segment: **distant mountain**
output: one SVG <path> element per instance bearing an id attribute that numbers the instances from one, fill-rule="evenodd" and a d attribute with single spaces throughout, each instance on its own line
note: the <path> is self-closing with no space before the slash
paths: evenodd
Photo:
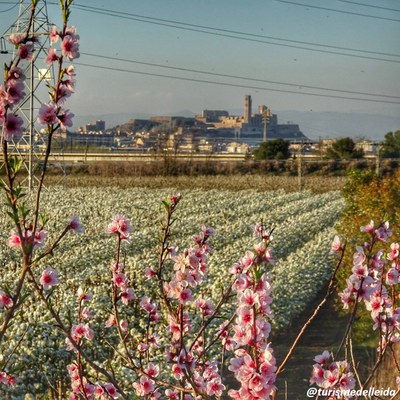
<path id="1" fill-rule="evenodd" d="M 321 112 L 289 110 L 277 111 L 273 110 L 278 116 L 278 123 L 283 124 L 290 122 L 298 125 L 303 134 L 311 139 L 344 137 L 361 138 L 376 140 L 381 140 L 388 131 L 395 131 L 400 129 L 400 115 L 396 117 L 379 114 L 328 112 Z M 78 129 L 81 126 L 94 120 L 100 119 L 105 121 L 107 129 L 124 123 L 131 119 L 148 119 L 152 116 L 161 114 L 133 113 L 114 113 L 98 115 L 93 115 L 75 116 L 74 121 L 74 129 Z M 176 116 L 193 117 L 197 114 L 190 110 L 182 110 L 164 115 Z M 227 109 L 231 115 L 243 115 L 243 109 Z"/>
<path id="2" fill-rule="evenodd" d="M 73 129 L 78 130 L 82 126 L 96 120 L 104 120 L 106 123 L 106 129 L 108 129 L 126 122 L 130 119 L 147 119 L 151 117 L 151 114 L 139 113 L 109 113 L 111 114 L 91 115 L 76 115 L 73 120 L 74 124 Z"/>
<path id="3" fill-rule="evenodd" d="M 308 137 L 312 139 L 325 138 L 350 137 L 355 138 L 363 138 L 375 140 L 381 140 L 388 131 L 395 131 L 400 129 L 400 114 L 398 117 L 388 116 L 381 114 L 352 113 L 332 112 L 317 112 L 309 111 L 305 112 L 297 111 L 277 111 L 279 123 L 292 122 L 299 125 L 302 132 Z"/>

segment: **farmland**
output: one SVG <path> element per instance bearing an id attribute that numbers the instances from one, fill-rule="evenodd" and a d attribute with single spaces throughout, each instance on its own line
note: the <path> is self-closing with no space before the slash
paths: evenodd
<path id="1" fill-rule="evenodd" d="M 178 221 L 174 226 L 172 244 L 180 249 L 189 246 L 191 237 L 203 224 L 214 227 L 216 233 L 212 241 L 213 252 L 209 260 L 209 274 L 203 295 L 216 298 L 229 281 L 228 268 L 254 244 L 252 233 L 254 223 L 260 221 L 274 228 L 273 245 L 277 262 L 274 268 L 274 331 L 278 332 L 307 307 L 308 302 L 315 296 L 330 276 L 332 266 L 329 257 L 330 244 L 334 234 L 334 227 L 344 204 L 338 191 L 316 194 L 309 191 L 297 192 L 246 190 L 219 190 L 185 189 L 179 188 L 182 198 L 177 215 Z M 79 285 L 91 287 L 93 292 L 93 302 L 97 321 L 104 320 L 109 270 L 115 251 L 115 245 L 106 232 L 106 227 L 115 213 L 121 213 L 131 220 L 135 230 L 132 239 L 123 246 L 123 256 L 128 277 L 132 280 L 139 295 L 152 290 L 144 277 L 145 268 L 156 264 L 159 227 L 162 214 L 160 203 L 167 195 L 178 191 L 175 187 L 161 189 L 145 188 L 119 188 L 111 186 L 101 188 L 95 186 L 66 188 L 58 187 L 44 193 L 42 201 L 42 211 L 49 220 L 49 235 L 46 242 L 52 243 L 72 216 L 79 215 L 86 230 L 82 235 L 69 234 L 53 254 L 41 267 L 49 265 L 59 270 L 61 281 L 57 289 L 57 305 L 63 315 L 67 316 Z M 50 383 L 54 385 L 63 375 L 70 356 L 64 349 L 64 341 L 52 324 L 49 316 L 33 298 L 28 297 L 29 308 L 21 314 L 9 333 L 10 347 L 23 337 L 22 344 L 15 355 L 15 366 L 23 364 L 21 375 L 24 385 L 19 387 L 19 391 L 33 393 L 44 392 Z M 4 282 L 11 282 L 16 269 L 17 252 L 10 252 L 3 239 L 1 246 L 1 262 L 6 271 Z M 12 228 L 3 211 L 1 215 L 4 239 Z M 29 323 L 33 328 L 25 332 Z M 44 367 L 37 371 L 38 363 Z"/>

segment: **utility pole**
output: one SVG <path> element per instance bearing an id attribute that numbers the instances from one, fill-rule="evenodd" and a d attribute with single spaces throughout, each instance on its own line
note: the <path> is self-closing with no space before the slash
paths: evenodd
<path id="1" fill-rule="evenodd" d="M 18 142 L 9 142 L 10 153 L 11 152 L 19 156 L 23 161 L 23 168 L 28 172 L 27 184 L 29 192 L 32 192 L 35 184 L 35 171 L 39 168 L 41 160 L 44 154 L 47 143 L 47 136 L 38 130 L 36 126 L 36 120 L 38 115 L 38 111 L 42 103 L 40 99 L 46 96 L 44 100 L 47 100 L 47 90 L 46 83 L 50 84 L 54 84 L 54 72 L 52 67 L 41 68 L 37 67 L 39 58 L 41 65 L 45 66 L 43 60 L 46 56 L 47 50 L 50 46 L 49 34 L 51 27 L 48 19 L 47 6 L 46 0 L 39 0 L 30 27 L 29 27 L 32 3 L 31 0 L 20 0 L 18 18 L 1 37 L 1 45 L 0 54 L 12 54 L 13 61 L 18 57 L 16 49 L 9 43 L 9 37 L 13 34 L 24 33 L 37 39 L 33 44 L 33 57 L 29 63 L 22 63 L 19 65 L 23 70 L 26 77 L 25 86 L 26 95 L 20 104 L 13 112 L 18 113 L 24 121 L 25 130 L 21 138 Z M 0 62 L 4 64 L 3 56 Z"/>
<path id="2" fill-rule="evenodd" d="M 377 144 L 376 161 L 376 175 L 379 179 L 381 173 L 380 168 L 381 156 L 382 144 L 380 143 Z"/>
<path id="3" fill-rule="evenodd" d="M 298 152 L 298 185 L 299 191 L 302 191 L 303 189 L 303 184 L 302 173 L 303 175 L 302 168 L 302 158 L 303 142 L 299 143 Z"/>

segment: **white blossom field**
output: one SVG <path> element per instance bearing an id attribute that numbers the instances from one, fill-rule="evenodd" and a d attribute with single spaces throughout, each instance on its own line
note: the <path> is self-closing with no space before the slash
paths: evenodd
<path id="1" fill-rule="evenodd" d="M 209 260 L 209 271 L 206 283 L 203 287 L 206 296 L 217 298 L 230 281 L 229 267 L 256 244 L 252 235 L 254 224 L 261 221 L 274 229 L 272 244 L 277 261 L 273 269 L 274 320 L 272 329 L 276 333 L 288 326 L 295 316 L 302 312 L 329 279 L 332 269 L 332 261 L 329 255 L 330 245 L 335 233 L 334 227 L 344 204 L 339 192 L 316 194 L 307 191 L 291 193 L 280 191 L 261 192 L 253 190 L 239 191 L 191 190 L 181 192 L 182 198 L 179 204 L 173 231 L 172 245 L 182 249 L 192 245 L 191 238 L 204 225 L 215 228 L 215 235 L 210 242 L 213 252 Z M 145 268 L 157 265 L 161 221 L 163 217 L 162 200 L 168 195 L 176 193 L 175 189 L 158 189 L 135 188 L 129 189 L 83 187 L 45 191 L 42 200 L 42 211 L 49 220 L 45 228 L 48 232 L 46 244 L 51 245 L 74 215 L 79 217 L 85 230 L 82 234 L 68 233 L 52 255 L 42 260 L 35 270 L 37 278 L 47 265 L 59 270 L 60 283 L 55 289 L 54 303 L 66 320 L 74 318 L 76 303 L 76 290 L 80 286 L 92 289 L 93 297 L 91 309 L 95 312 L 94 331 L 107 320 L 108 294 L 110 287 L 110 266 L 115 256 L 115 240 L 106 233 L 106 228 L 114 215 L 122 214 L 131 220 L 134 230 L 132 237 L 121 249 L 127 275 L 139 296 L 153 290 L 152 283 L 145 279 Z M 45 393 L 50 385 L 56 385 L 59 380 L 69 381 L 65 370 L 72 354 L 67 352 L 64 340 L 41 303 L 29 292 L 29 285 L 26 290 L 26 306 L 15 320 L 8 334 L 8 346 L 13 349 L 20 340 L 21 344 L 13 355 L 14 367 L 21 380 L 11 399 L 24 399 L 27 392 L 37 396 Z M 19 252 L 6 246 L 12 225 L 2 206 L 0 252 L 3 285 L 12 285 L 18 269 Z M 99 346 L 93 346 L 93 358 L 107 359 L 107 346 L 102 346 L 104 354 L 97 354 Z M 109 340 L 103 337 L 96 340 Z M 37 250 L 38 254 L 46 248 Z"/>

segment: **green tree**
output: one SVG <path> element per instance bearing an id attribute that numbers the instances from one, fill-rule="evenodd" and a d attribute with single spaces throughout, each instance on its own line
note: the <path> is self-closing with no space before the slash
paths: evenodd
<path id="1" fill-rule="evenodd" d="M 254 155 L 256 160 L 265 160 L 272 159 L 279 160 L 286 159 L 290 157 L 289 146 L 289 142 L 282 139 L 276 139 L 261 143 L 259 147 L 254 151 Z"/>
<path id="2" fill-rule="evenodd" d="M 394 133 L 392 132 L 388 132 L 385 136 L 385 138 L 381 152 L 381 156 L 387 158 L 399 158 L 400 156 L 400 130 L 398 130 Z"/>
<path id="3" fill-rule="evenodd" d="M 349 137 L 341 138 L 336 140 L 328 150 L 326 154 L 328 158 L 341 159 L 346 159 L 363 158 L 363 151 L 360 149 L 356 149 L 356 145 L 354 141 Z"/>

